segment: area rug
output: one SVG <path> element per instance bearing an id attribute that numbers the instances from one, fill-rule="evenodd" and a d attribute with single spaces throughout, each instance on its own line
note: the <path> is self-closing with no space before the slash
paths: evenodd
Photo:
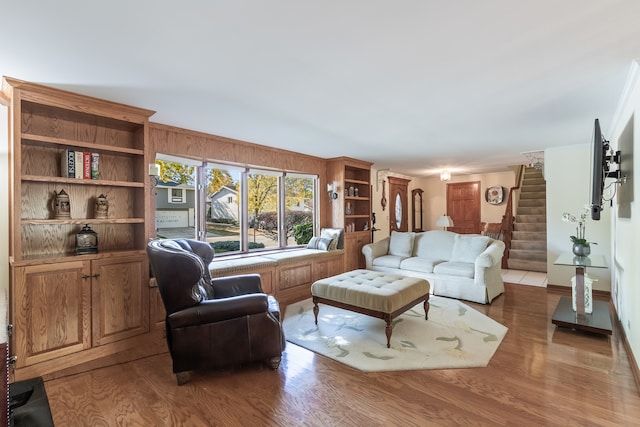
<path id="1" fill-rule="evenodd" d="M 386 348 L 385 321 L 323 304 L 319 304 L 318 326 L 314 324 L 313 305 L 311 299 L 289 305 L 286 309 L 283 324 L 286 339 L 290 342 L 362 371 L 370 372 L 379 371 L 413 370 L 486 367 L 509 329 L 456 299 L 432 296 L 430 300 L 429 319 L 425 321 L 423 303 L 418 304 L 392 321 L 391 348 Z"/>

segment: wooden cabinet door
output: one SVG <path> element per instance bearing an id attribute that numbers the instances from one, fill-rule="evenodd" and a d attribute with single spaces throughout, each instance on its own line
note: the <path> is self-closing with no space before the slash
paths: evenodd
<path id="1" fill-rule="evenodd" d="M 91 282 L 89 261 L 71 261 L 62 263 L 20 267 L 15 269 L 14 286 L 12 296 L 12 307 L 15 330 L 12 347 L 17 358 L 16 367 L 19 368 L 83 350 L 91 347 L 90 330 L 90 298 Z"/>
<path id="2" fill-rule="evenodd" d="M 360 232 L 356 233 L 351 233 L 345 234 L 345 271 L 350 271 L 358 269 L 364 269 L 366 266 L 364 256 L 362 253 L 363 246 L 371 242 L 371 233 L 367 232 Z"/>
<path id="3" fill-rule="evenodd" d="M 95 346 L 117 341 L 147 332 L 149 328 L 149 315 L 148 308 L 149 298 L 147 258 L 143 255 L 138 256 L 118 257 L 96 260 L 92 262 L 93 284 L 92 295 L 92 319 L 93 345 Z"/>

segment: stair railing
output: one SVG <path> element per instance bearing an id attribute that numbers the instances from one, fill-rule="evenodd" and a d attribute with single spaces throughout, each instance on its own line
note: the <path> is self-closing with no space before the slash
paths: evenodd
<path id="1" fill-rule="evenodd" d="M 520 165 L 517 173 L 516 186 L 510 188 L 505 209 L 505 213 L 502 219 L 502 225 L 503 241 L 505 244 L 505 251 L 502 258 L 502 268 L 508 269 L 508 262 L 515 219 L 514 208 L 514 192 L 520 190 L 524 172 L 524 166 Z"/>

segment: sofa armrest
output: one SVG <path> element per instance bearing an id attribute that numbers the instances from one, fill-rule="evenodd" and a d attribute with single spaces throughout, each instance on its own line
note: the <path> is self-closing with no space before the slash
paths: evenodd
<path id="1" fill-rule="evenodd" d="M 390 237 L 388 237 L 376 242 L 368 244 L 363 246 L 362 251 L 365 258 L 366 264 L 366 269 L 372 269 L 374 259 L 381 256 L 387 255 L 389 249 Z"/>
<path id="2" fill-rule="evenodd" d="M 501 262 L 502 257 L 505 249 L 505 243 L 499 240 L 493 240 L 483 252 L 476 258 L 475 263 L 476 267 L 488 268 Z"/>

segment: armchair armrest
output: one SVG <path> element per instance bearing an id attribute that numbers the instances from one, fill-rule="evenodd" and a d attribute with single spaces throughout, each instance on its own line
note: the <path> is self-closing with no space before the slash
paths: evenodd
<path id="1" fill-rule="evenodd" d="M 269 311 L 269 304 L 267 295 L 263 293 L 255 293 L 257 294 L 243 295 L 227 298 L 208 300 L 203 301 L 196 305 L 179 311 L 167 316 L 167 320 L 169 328 L 177 328 L 212 323 L 265 312 Z"/>
<path id="2" fill-rule="evenodd" d="M 262 293 L 260 274 L 245 274 L 243 275 L 238 275 L 225 277 L 215 278 L 210 281 L 213 288 L 214 299 L 234 297 L 235 296 L 258 293 Z"/>
<path id="3" fill-rule="evenodd" d="M 362 251 L 365 258 L 366 264 L 366 268 L 371 270 L 372 266 L 373 260 L 378 257 L 383 256 L 388 254 L 390 240 L 389 236 L 377 242 L 368 244 L 363 246 Z"/>
<path id="4" fill-rule="evenodd" d="M 493 240 L 488 246 L 476 259 L 475 262 L 476 267 L 481 267 L 488 268 L 501 262 L 502 257 L 505 249 L 505 243 L 499 240 Z"/>

